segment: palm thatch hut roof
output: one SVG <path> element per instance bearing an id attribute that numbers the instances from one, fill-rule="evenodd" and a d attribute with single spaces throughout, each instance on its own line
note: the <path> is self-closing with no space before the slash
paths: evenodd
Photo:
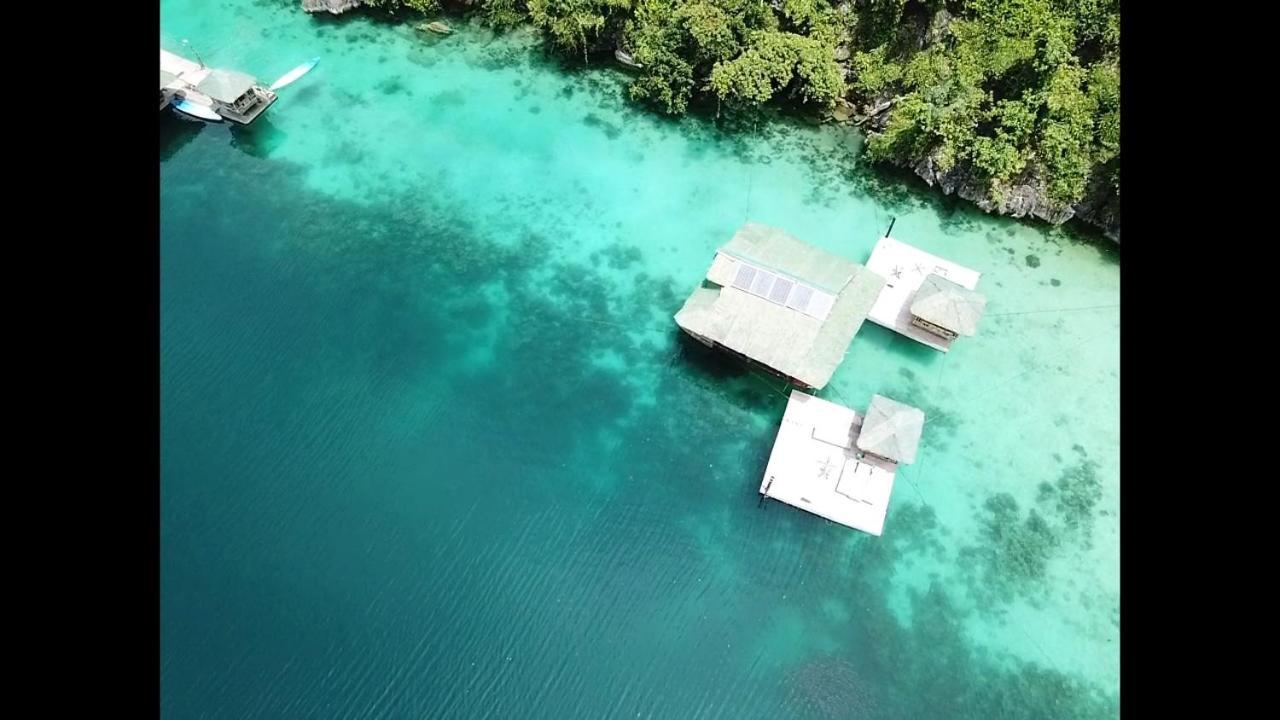
<path id="1" fill-rule="evenodd" d="M 861 450 L 900 463 L 910 463 L 915 460 L 925 418 L 924 413 L 918 409 L 877 394 L 873 395 L 855 445 Z"/>
<path id="2" fill-rule="evenodd" d="M 719 248 L 702 284 L 694 290 L 674 319 L 682 329 L 706 343 L 720 345 L 813 388 L 824 387 L 843 358 L 886 281 L 864 267 L 806 243 L 776 228 L 748 222 L 723 246 Z"/>
<path id="3" fill-rule="evenodd" d="M 978 322 L 985 311 L 986 299 L 982 294 L 935 274 L 930 274 L 924 279 L 911 304 L 911 313 L 918 318 L 963 336 L 973 336 L 976 332 Z"/>

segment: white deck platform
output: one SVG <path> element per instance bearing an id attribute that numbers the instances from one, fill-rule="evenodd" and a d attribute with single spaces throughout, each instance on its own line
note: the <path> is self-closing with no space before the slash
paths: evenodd
<path id="1" fill-rule="evenodd" d="M 866 265 L 868 269 L 885 278 L 887 282 L 868 315 L 868 320 L 946 353 L 955 341 L 942 338 L 911 324 L 910 306 L 916 292 L 927 275 L 937 274 L 970 290 L 975 290 L 981 276 L 979 272 L 938 257 L 886 236 L 876 244 Z"/>
<path id="2" fill-rule="evenodd" d="M 160 49 L 160 69 L 176 76 L 180 82 L 170 87 L 177 87 L 194 89 L 211 72 L 211 68 L 201 66 L 197 63 L 167 51 Z"/>
<path id="3" fill-rule="evenodd" d="M 861 429 L 863 417 L 852 410 L 793 389 L 760 488 L 762 494 L 835 522 L 878 536 L 882 533 L 896 472 L 895 464 L 870 456 L 860 458 L 855 443 Z"/>

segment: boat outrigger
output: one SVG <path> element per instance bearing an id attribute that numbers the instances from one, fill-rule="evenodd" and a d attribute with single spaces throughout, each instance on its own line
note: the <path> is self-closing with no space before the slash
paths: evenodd
<path id="1" fill-rule="evenodd" d="M 183 98 L 173 103 L 174 108 L 184 114 L 193 117 L 212 122 L 221 122 L 223 118 L 209 105 L 198 103 L 191 99 Z"/>

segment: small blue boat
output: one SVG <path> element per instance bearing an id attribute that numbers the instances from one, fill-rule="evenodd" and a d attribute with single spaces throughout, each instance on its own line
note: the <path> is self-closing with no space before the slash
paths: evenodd
<path id="1" fill-rule="evenodd" d="M 173 107 L 181 112 L 190 116 L 213 122 L 221 122 L 223 118 L 214 111 L 210 106 L 194 103 L 186 99 L 182 99 L 173 103 Z"/>

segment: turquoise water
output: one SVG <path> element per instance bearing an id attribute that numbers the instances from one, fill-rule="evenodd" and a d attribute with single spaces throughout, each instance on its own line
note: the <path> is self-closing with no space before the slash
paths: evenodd
<path id="1" fill-rule="evenodd" d="M 289 1 L 161 1 L 161 46 L 180 52 L 185 37 L 209 64 L 251 72 L 267 82 L 316 54 L 322 62 L 248 130 L 161 118 L 161 709 L 167 718 L 1110 718 L 1119 714 L 1119 255 L 1056 230 L 986 216 L 860 164 L 858 137 L 840 129 L 780 121 L 727 133 L 702 120 L 669 122 L 629 107 L 617 71 L 561 69 L 524 31 L 501 37 L 463 23 L 444 40 L 358 17 L 311 18 Z M 756 491 L 786 399 L 778 382 L 682 342 L 671 319 L 719 246 L 749 217 L 861 262 L 893 216 L 896 237 L 980 270 L 990 307 L 978 334 L 945 356 L 866 324 L 823 396 L 861 409 L 876 391 L 927 410 L 919 460 L 900 474 L 882 538 L 872 538 L 776 503 L 759 506 Z"/>

